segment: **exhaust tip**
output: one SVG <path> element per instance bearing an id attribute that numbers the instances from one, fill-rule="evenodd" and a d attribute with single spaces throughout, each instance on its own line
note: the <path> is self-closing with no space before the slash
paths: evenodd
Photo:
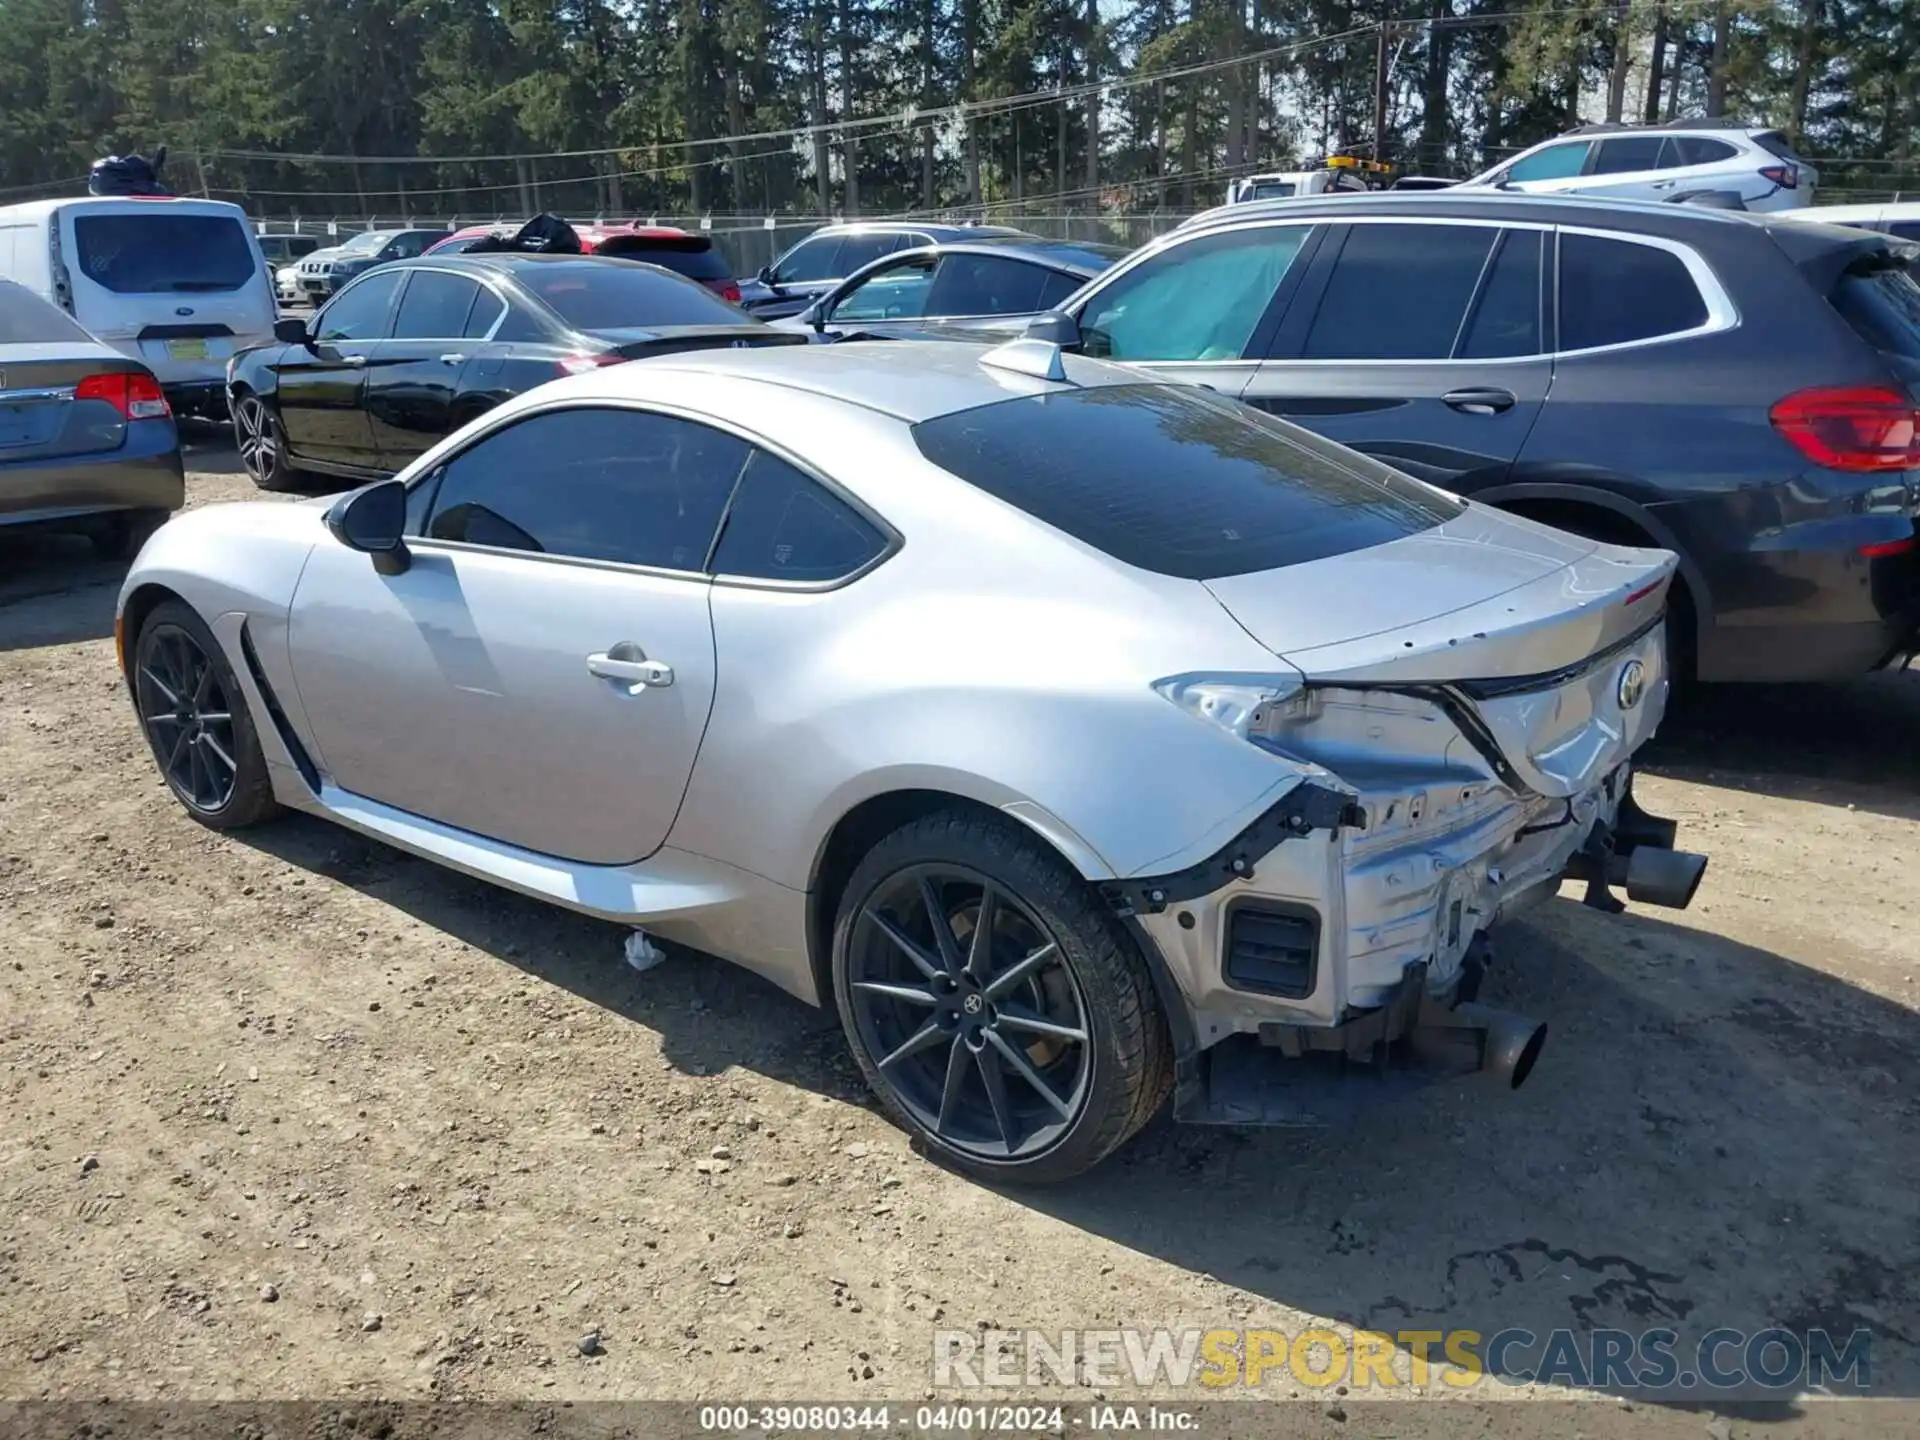
<path id="1" fill-rule="evenodd" d="M 1704 876 L 1709 857 L 1686 851 L 1658 849 L 1642 846 L 1633 850 L 1628 860 L 1626 886 L 1628 899 L 1669 908 L 1684 909 L 1690 905 Z"/>
<path id="2" fill-rule="evenodd" d="M 1510 1067 L 1508 1088 L 1516 1092 L 1530 1076 L 1544 1048 L 1548 1026 L 1541 1022 L 1526 1036 Z"/>

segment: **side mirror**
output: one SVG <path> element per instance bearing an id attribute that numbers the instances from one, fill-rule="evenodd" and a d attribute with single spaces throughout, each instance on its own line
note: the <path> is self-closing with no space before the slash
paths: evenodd
<path id="1" fill-rule="evenodd" d="M 756 279 L 761 283 L 770 287 L 775 285 L 775 274 L 774 267 L 770 264 L 761 267 L 756 273 Z"/>
<path id="2" fill-rule="evenodd" d="M 307 321 L 295 318 L 282 318 L 276 320 L 273 329 L 273 334 L 276 341 L 283 344 L 309 344 L 311 339 Z"/>
<path id="3" fill-rule="evenodd" d="M 1040 314 L 1027 323 L 1024 333 L 1025 338 L 1037 339 L 1070 351 L 1077 350 L 1082 346 L 1082 334 L 1075 318 L 1070 314 L 1060 311 L 1051 311 Z"/>
<path id="4" fill-rule="evenodd" d="M 816 334 L 824 334 L 828 318 L 828 307 L 823 299 L 810 307 L 807 313 L 807 320 Z"/>
<path id="5" fill-rule="evenodd" d="M 406 486 L 398 480 L 389 479 L 365 486 L 342 497 L 331 506 L 325 516 L 326 527 L 339 543 L 372 556 L 376 570 L 388 576 L 402 573 L 410 566 L 410 555 L 404 542 L 407 502 Z"/>

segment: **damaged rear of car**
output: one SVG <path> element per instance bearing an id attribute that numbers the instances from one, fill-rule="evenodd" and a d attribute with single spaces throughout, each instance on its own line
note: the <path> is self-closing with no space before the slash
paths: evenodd
<path id="1" fill-rule="evenodd" d="M 1579 877 L 1593 906 L 1618 910 L 1617 886 L 1631 899 L 1680 908 L 1691 902 L 1707 861 L 1674 849 L 1675 825 L 1644 814 L 1632 799 L 1633 756 L 1658 727 L 1668 698 L 1664 609 L 1676 562 L 1670 552 L 1605 546 L 1460 500 L 1350 451 L 1198 388 L 1139 384 L 1031 395 L 914 427 L 927 458 L 1125 565 L 1196 582 L 1275 663 L 1257 672 L 1165 674 L 1153 688 L 1198 724 L 1216 727 L 1294 771 L 1295 782 L 1254 822 L 1204 859 L 1107 882 L 1101 892 L 1153 961 L 1177 1054 L 1176 1116 L 1227 1124 L 1329 1124 L 1406 1086 L 1480 1070 L 1517 1088 L 1542 1052 L 1546 1025 L 1477 1002 L 1494 924 Z"/>

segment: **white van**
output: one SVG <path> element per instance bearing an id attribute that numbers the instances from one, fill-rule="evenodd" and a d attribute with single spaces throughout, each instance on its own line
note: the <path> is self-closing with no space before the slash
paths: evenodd
<path id="1" fill-rule="evenodd" d="M 0 274 L 58 305 L 103 343 L 145 363 L 160 381 L 176 413 L 225 418 L 225 362 L 238 349 L 270 341 L 277 314 L 271 274 L 242 209 L 229 203 L 190 198 L 77 197 L 0 207 Z"/>

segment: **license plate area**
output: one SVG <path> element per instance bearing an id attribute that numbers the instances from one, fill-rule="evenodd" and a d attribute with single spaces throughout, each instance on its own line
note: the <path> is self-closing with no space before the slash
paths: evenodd
<path id="1" fill-rule="evenodd" d="M 165 347 L 170 358 L 178 361 L 203 360 L 210 358 L 208 342 L 202 338 L 168 340 Z"/>

